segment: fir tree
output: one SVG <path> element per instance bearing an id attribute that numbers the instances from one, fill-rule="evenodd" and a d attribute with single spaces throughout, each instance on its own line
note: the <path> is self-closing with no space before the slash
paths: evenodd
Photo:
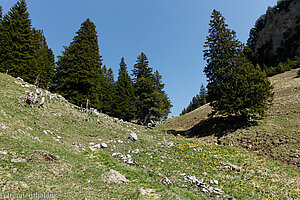
<path id="1" fill-rule="evenodd" d="M 38 86 L 46 89 L 51 87 L 52 86 L 55 73 L 54 68 L 55 68 L 55 64 L 54 55 L 51 49 L 48 47 L 45 36 L 41 30 L 32 29 L 35 40 L 37 43 L 35 46 L 35 65 L 37 68 L 37 75 L 35 83 Z"/>
<path id="2" fill-rule="evenodd" d="M 114 97 L 114 88 L 115 84 L 113 75 L 113 71 L 110 67 L 107 71 L 107 69 L 105 65 L 104 66 L 102 69 L 102 71 L 104 78 L 101 85 L 101 108 L 102 112 L 109 114 L 112 114 L 113 109 L 112 104 Z"/>
<path id="3" fill-rule="evenodd" d="M 0 57 L 0 70 L 3 72 L 8 71 L 13 76 L 20 76 L 26 81 L 33 83 L 36 78 L 37 73 L 36 66 L 34 66 L 35 52 L 35 46 L 36 42 L 34 40 L 31 28 L 31 19 L 29 19 L 29 14 L 27 10 L 27 6 L 25 0 L 18 1 L 2 19 L 2 23 Z"/>
<path id="4" fill-rule="evenodd" d="M 126 65 L 124 58 L 122 58 L 120 64 L 119 74 L 118 79 L 115 86 L 115 90 L 113 104 L 113 116 L 120 118 L 126 121 L 129 121 L 135 118 L 136 109 L 135 104 L 135 98 L 133 84 L 131 79 L 128 73 Z"/>
<path id="5" fill-rule="evenodd" d="M 101 88 L 103 81 L 104 77 L 101 68 L 102 62 L 99 53 L 98 38 L 95 25 L 90 19 L 86 19 L 81 25 L 80 29 L 75 33 L 77 34 L 72 41 L 68 47 L 67 46 L 63 52 L 63 55 L 59 57 L 57 64 L 56 90 L 64 96 L 73 103 L 79 105 L 86 105 L 87 100 L 89 100 L 91 106 L 98 109 L 101 109 Z"/>
<path id="6" fill-rule="evenodd" d="M 152 73 L 153 69 L 148 66 L 149 64 L 149 62 L 147 57 L 142 51 L 141 55 L 139 55 L 137 59 L 137 63 L 134 66 L 133 72 L 133 76 L 135 76 L 135 80 L 138 80 L 140 78 L 153 78 L 153 74 Z"/>
<path id="7" fill-rule="evenodd" d="M 137 114 L 136 116 L 139 121 L 145 124 L 152 120 L 160 120 L 168 115 L 172 106 L 166 94 L 163 90 L 163 85 L 161 81 L 161 77 L 157 71 L 156 75 L 152 73 L 153 69 L 149 65 L 148 59 L 144 53 L 141 53 L 138 57 L 137 63 L 134 66 L 133 75 L 135 76 L 134 80 L 134 84 L 135 94 L 137 101 L 136 105 L 137 109 Z"/>
<path id="8" fill-rule="evenodd" d="M 272 97 L 271 86 L 265 74 L 251 64 L 243 53 L 243 46 L 235 37 L 235 32 L 228 28 L 224 18 L 219 11 L 214 10 L 211 16 L 209 35 L 205 43 L 204 58 L 207 62 L 207 66 L 205 67 L 204 71 L 208 79 L 208 98 L 215 113 L 230 115 L 247 116 L 251 114 L 256 115 L 263 115 L 270 102 Z"/>
<path id="9" fill-rule="evenodd" d="M 134 84 L 135 94 L 137 100 L 136 105 L 137 111 L 136 116 L 138 120 L 144 124 L 148 123 L 153 117 L 153 112 L 155 104 L 155 86 L 153 82 L 153 79 L 152 68 L 149 67 L 149 63 L 148 59 L 144 53 L 142 51 L 141 55 L 138 56 L 137 63 L 134 65 L 133 74 L 135 76 L 134 80 Z"/>
<path id="10" fill-rule="evenodd" d="M 162 81 L 162 77 L 158 71 L 159 70 L 156 70 L 153 77 L 154 81 L 153 81 L 156 88 L 156 109 L 156 115 L 155 113 L 156 118 L 155 119 L 159 121 L 162 119 L 166 119 L 170 112 L 170 109 L 172 106 L 171 102 L 168 96 L 164 90 L 163 90 L 165 85 Z"/>

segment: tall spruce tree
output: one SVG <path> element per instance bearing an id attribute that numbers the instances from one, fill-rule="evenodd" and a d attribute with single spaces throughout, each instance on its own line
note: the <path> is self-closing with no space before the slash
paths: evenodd
<path id="1" fill-rule="evenodd" d="M 102 81 L 101 88 L 101 111 L 107 114 L 109 114 L 111 115 L 114 108 L 113 107 L 114 91 L 115 84 L 113 75 L 113 71 L 110 67 L 108 70 L 104 64 L 104 68 L 103 66 L 102 71 L 104 77 Z"/>
<path id="2" fill-rule="evenodd" d="M 133 84 L 127 70 L 127 66 L 125 62 L 124 57 L 122 57 L 120 64 L 119 74 L 118 79 L 116 83 L 114 92 L 113 109 L 113 116 L 120 118 L 124 120 L 129 121 L 135 118 L 136 110 L 137 112 L 135 105 L 135 98 Z"/>
<path id="3" fill-rule="evenodd" d="M 170 109 L 172 106 L 171 102 L 168 96 L 164 90 L 163 90 L 165 85 L 162 81 L 162 77 L 158 71 L 159 70 L 155 70 L 153 78 L 155 79 L 153 81 L 156 88 L 156 104 L 155 108 L 156 114 L 155 113 L 156 118 L 155 119 L 157 120 L 166 119 L 170 112 Z"/>
<path id="4" fill-rule="evenodd" d="M 81 25 L 80 29 L 75 33 L 77 34 L 72 41 L 68 47 L 67 46 L 63 52 L 63 55 L 59 57 L 57 64 L 56 91 L 60 93 L 69 100 L 73 103 L 77 105 L 86 105 L 87 100 L 89 100 L 91 106 L 98 109 L 101 109 L 101 85 L 103 82 L 104 77 L 101 68 L 102 62 L 99 53 L 98 38 L 95 25 L 90 19 L 86 19 Z"/>
<path id="5" fill-rule="evenodd" d="M 55 65 L 54 55 L 52 51 L 49 47 L 48 47 L 45 36 L 44 37 L 43 31 L 34 29 L 33 27 L 33 35 L 34 37 L 37 42 L 35 46 L 35 65 L 37 69 L 36 75 L 37 73 L 35 84 L 40 87 L 43 88 L 47 89 L 53 86 L 53 82 L 55 74 L 55 69 L 54 71 Z"/>
<path id="6" fill-rule="evenodd" d="M 243 53 L 243 46 L 236 38 L 235 32 L 229 29 L 227 24 L 225 23 L 225 19 L 219 11 L 214 10 L 211 16 L 209 34 L 204 46 L 204 59 L 208 62 L 204 70 L 204 71 L 208 79 L 208 99 L 215 112 L 220 114 L 244 116 L 245 117 L 251 114 L 256 115 L 263 115 L 272 98 L 271 86 L 265 74 L 255 67 L 248 61 Z"/>
<path id="7" fill-rule="evenodd" d="M 137 100 L 136 105 L 137 109 L 137 113 L 136 117 L 141 123 L 146 124 L 152 120 L 160 120 L 168 115 L 172 106 L 166 94 L 163 90 L 163 85 L 161 81 L 161 77 L 158 73 L 153 75 L 153 69 L 149 66 L 149 62 L 147 56 L 142 52 L 138 57 L 137 62 L 134 66 L 133 73 L 134 77 L 134 83 L 135 95 Z"/>
<path id="8" fill-rule="evenodd" d="M 27 10 L 27 6 L 25 0 L 18 1 L 2 19 L 1 35 L 0 60 L 0 71 L 4 72 L 8 70 L 8 73 L 15 77 L 18 76 L 22 77 L 24 80 L 32 83 L 35 81 L 37 73 L 37 67 L 33 65 L 35 64 L 35 43 L 31 27 L 31 19 L 29 18 L 29 14 Z"/>

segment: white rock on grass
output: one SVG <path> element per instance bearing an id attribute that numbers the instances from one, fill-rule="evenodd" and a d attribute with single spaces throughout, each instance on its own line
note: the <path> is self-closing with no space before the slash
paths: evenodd
<path id="1" fill-rule="evenodd" d="M 26 159 L 20 158 L 14 158 L 16 159 L 11 159 L 11 162 L 17 163 L 20 162 L 26 162 Z"/>
<path id="2" fill-rule="evenodd" d="M 218 181 L 216 180 L 210 180 L 210 184 L 213 184 L 218 185 Z"/>
<path id="3" fill-rule="evenodd" d="M 131 132 L 128 138 L 129 139 L 132 141 L 134 141 L 134 142 L 138 140 L 137 134 L 135 132 Z"/>
<path id="4" fill-rule="evenodd" d="M 102 180 L 103 178 L 105 182 L 112 183 L 110 182 L 114 183 L 121 184 L 126 184 L 130 182 L 126 177 L 117 171 L 112 169 L 109 172 L 105 173 L 102 175 Z"/>
<path id="5" fill-rule="evenodd" d="M 88 147 L 93 151 L 95 151 L 101 148 L 101 144 L 97 144 L 93 146 Z"/>
<path id="6" fill-rule="evenodd" d="M 101 143 L 100 147 L 101 145 L 101 148 L 108 148 L 108 145 L 105 143 Z"/>
<path id="7" fill-rule="evenodd" d="M 165 185 L 171 185 L 172 184 L 171 180 L 170 180 L 166 177 L 162 177 L 164 178 L 160 181 Z"/>
<path id="8" fill-rule="evenodd" d="M 0 154 L 5 155 L 7 155 L 7 152 L 3 151 L 0 151 Z"/>

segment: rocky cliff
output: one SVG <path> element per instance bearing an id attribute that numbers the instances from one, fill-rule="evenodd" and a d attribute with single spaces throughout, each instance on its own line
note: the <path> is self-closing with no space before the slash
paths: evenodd
<path id="1" fill-rule="evenodd" d="M 273 7 L 269 7 L 266 13 L 259 18 L 256 23 L 254 28 L 250 32 L 250 37 L 248 41 L 248 46 L 253 50 L 252 58 L 255 63 L 265 64 L 268 66 L 274 66 L 288 58 L 290 58 L 300 54 L 300 0 L 287 0 L 285 1 L 280 1 L 277 5 Z"/>

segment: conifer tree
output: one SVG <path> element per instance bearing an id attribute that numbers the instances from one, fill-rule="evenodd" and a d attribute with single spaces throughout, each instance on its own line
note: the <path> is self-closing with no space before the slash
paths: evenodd
<path id="1" fill-rule="evenodd" d="M 136 109 L 135 104 L 135 98 L 133 84 L 131 79 L 128 73 L 124 57 L 122 57 L 120 64 L 119 74 L 118 79 L 115 86 L 114 98 L 113 103 L 113 116 L 120 118 L 126 121 L 129 121 L 135 118 Z"/>
<path id="2" fill-rule="evenodd" d="M 110 67 L 107 71 L 107 69 L 105 65 L 104 66 L 102 69 L 102 71 L 104 78 L 101 85 L 101 111 L 107 114 L 112 114 L 112 112 L 114 108 L 112 106 L 114 105 L 112 104 L 114 97 L 114 90 L 115 84 L 113 75 L 113 71 Z"/>
<path id="3" fill-rule="evenodd" d="M 163 85 L 161 81 L 161 77 L 158 72 L 155 76 L 152 72 L 153 70 L 150 66 L 149 68 L 149 63 L 148 59 L 143 52 L 138 57 L 137 63 L 134 65 L 133 74 L 135 76 L 134 80 L 134 84 L 135 94 L 137 101 L 136 105 L 137 109 L 137 114 L 136 116 L 139 121 L 145 124 L 152 120 L 160 120 L 168 115 L 172 106 L 166 94 L 163 90 Z"/>
<path id="4" fill-rule="evenodd" d="M 26 81 L 33 83 L 36 77 L 37 71 L 34 65 L 35 53 L 35 49 L 34 44 L 36 44 L 33 37 L 31 26 L 31 19 L 29 18 L 29 14 L 27 10 L 27 6 L 25 0 L 18 1 L 2 19 L 2 29 L 0 55 L 0 69 L 3 73 L 8 70 L 8 73 L 15 77 L 20 76 Z"/>
<path id="5" fill-rule="evenodd" d="M 43 31 L 34 29 L 33 27 L 33 35 L 35 39 L 33 40 L 37 41 L 36 45 L 35 46 L 35 65 L 37 69 L 36 75 L 37 74 L 35 83 L 38 86 L 45 89 L 49 88 L 54 85 L 53 84 L 54 77 L 55 73 L 54 68 L 55 68 L 55 64 L 54 55 L 51 49 L 48 47 L 45 36 L 44 37 Z"/>
<path id="6" fill-rule="evenodd" d="M 214 10 L 211 16 L 209 34 L 204 46 L 204 58 L 207 62 L 207 66 L 205 67 L 204 71 L 208 79 L 208 99 L 215 113 L 230 115 L 236 115 L 246 117 L 251 114 L 256 115 L 263 115 L 272 98 L 271 86 L 265 74 L 251 64 L 243 53 L 243 45 L 236 39 L 235 32 L 229 29 L 224 18 L 219 11 Z"/>
<path id="7" fill-rule="evenodd" d="M 155 120 L 157 120 L 166 119 L 170 112 L 170 109 L 172 106 L 171 102 L 168 96 L 164 90 L 163 90 L 165 85 L 162 81 L 162 77 L 158 71 L 157 69 L 154 73 L 153 80 L 154 84 L 156 88 L 156 101 L 155 112 L 156 110 L 155 118 L 156 116 Z"/>
<path id="8" fill-rule="evenodd" d="M 154 103 L 155 93 L 154 95 L 155 90 L 155 86 L 153 82 L 153 79 L 152 68 L 149 67 L 149 63 L 148 59 L 144 53 L 143 52 L 137 57 L 137 62 L 134 66 L 133 73 L 134 77 L 134 83 L 135 95 L 137 100 L 136 105 L 137 111 L 136 116 L 138 120 L 144 124 L 148 123 L 151 119 L 154 113 L 153 114 Z"/>
<path id="9" fill-rule="evenodd" d="M 86 105 L 87 100 L 89 100 L 91 106 L 98 109 L 101 109 L 101 85 L 103 82 L 104 77 L 101 68 L 102 62 L 99 53 L 98 38 L 95 25 L 90 19 L 86 19 L 81 25 L 80 29 L 75 33 L 77 34 L 72 41 L 68 47 L 67 46 L 63 52 L 63 55 L 59 57 L 57 64 L 56 90 L 73 103 L 77 105 Z"/>

